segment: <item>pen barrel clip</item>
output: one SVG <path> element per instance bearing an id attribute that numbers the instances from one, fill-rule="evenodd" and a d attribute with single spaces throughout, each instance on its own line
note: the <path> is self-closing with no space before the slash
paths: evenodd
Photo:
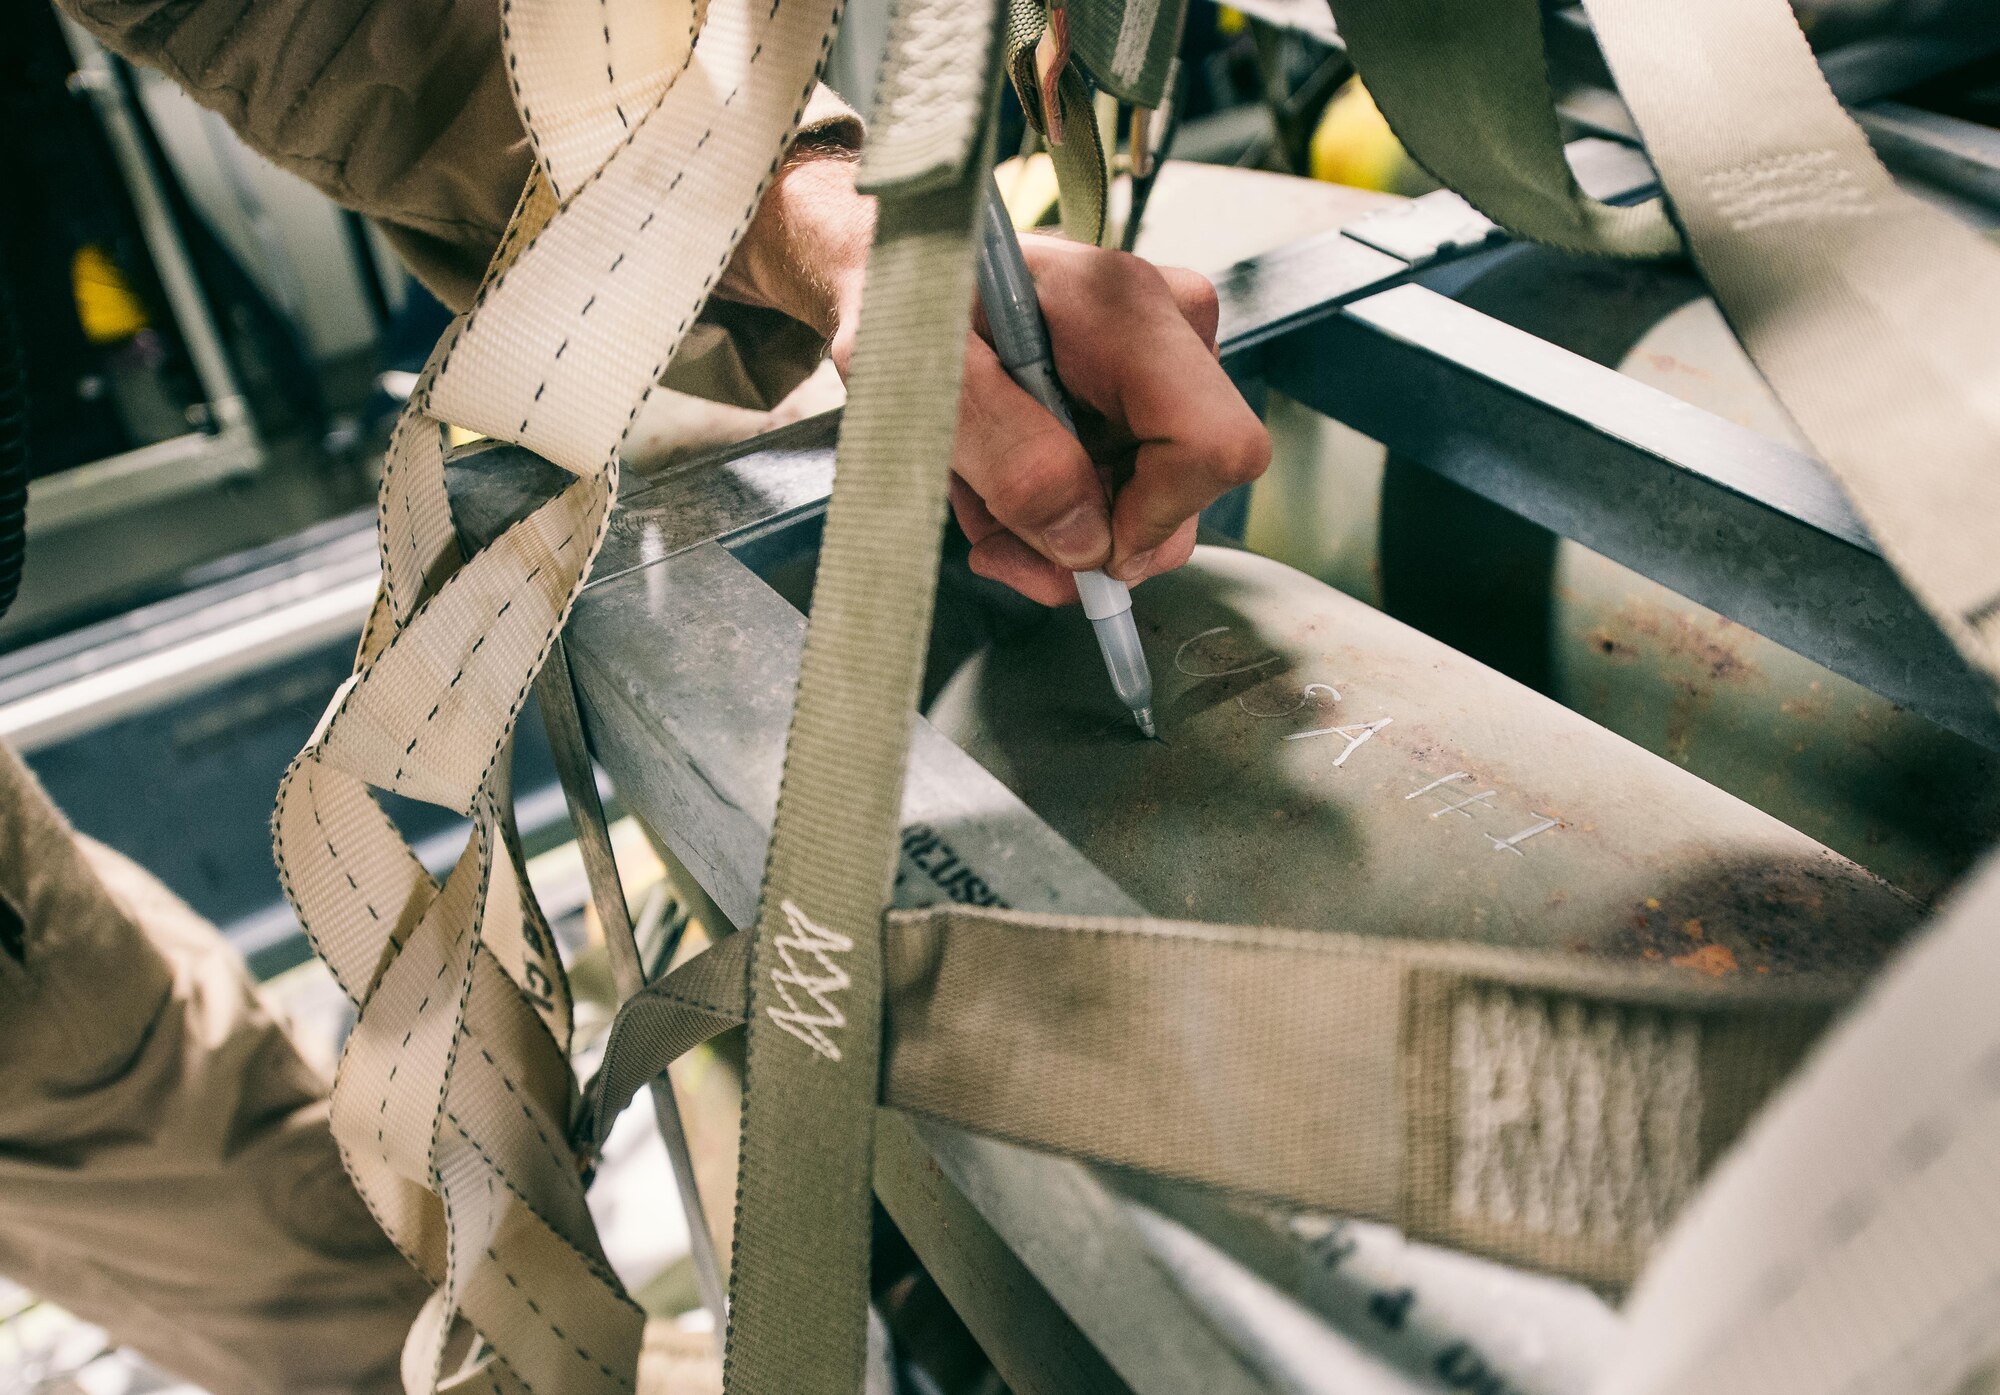
<path id="1" fill-rule="evenodd" d="M 1126 584 L 1112 578 L 1099 569 L 1074 574 L 1085 615 L 1092 621 L 1107 620 L 1131 610 L 1132 603 L 1129 589 Z"/>

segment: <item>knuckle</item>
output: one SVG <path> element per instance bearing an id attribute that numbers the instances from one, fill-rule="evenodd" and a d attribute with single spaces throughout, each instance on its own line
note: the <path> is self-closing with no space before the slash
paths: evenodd
<path id="1" fill-rule="evenodd" d="M 991 482 L 985 491 L 984 500 L 989 511 L 998 519 L 1009 525 L 1018 527 L 1030 520 L 1036 501 L 1034 488 L 1027 479 L 1025 472 L 1003 476 Z"/>
<path id="2" fill-rule="evenodd" d="M 1105 251 L 1105 266 L 1109 275 L 1122 285 L 1137 293 L 1157 293 L 1168 291 L 1168 282 L 1158 267 L 1135 254 L 1115 249 Z"/>
<path id="3" fill-rule="evenodd" d="M 1187 315 L 1191 322 L 1199 327 L 1200 336 L 1212 348 L 1219 324 L 1220 310 L 1219 297 L 1215 286 L 1205 278 L 1198 278 L 1191 298 L 1187 304 Z"/>
<path id="4" fill-rule="evenodd" d="M 1196 272 L 1183 272 L 1175 281 L 1177 298 L 1181 301 L 1184 310 L 1197 317 L 1211 319 L 1219 313 L 1219 298 L 1215 285 L 1206 277 Z"/>
<path id="5" fill-rule="evenodd" d="M 1146 270 L 1151 269 L 1150 264 L 1135 254 L 1121 249 L 1104 249 L 1103 264 L 1115 274 L 1127 277 L 1142 275 Z"/>
<path id="6" fill-rule="evenodd" d="M 1217 454 L 1217 474 L 1231 487 L 1251 483 L 1262 477 L 1270 464 L 1272 449 L 1268 432 L 1258 423 L 1248 429 L 1234 433 Z"/>
<path id="7" fill-rule="evenodd" d="M 992 514 L 1013 527 L 1030 527 L 1049 522 L 1065 511 L 1071 492 L 1067 456 L 1038 443 L 1033 447 L 1020 450 L 990 484 L 984 500 Z"/>

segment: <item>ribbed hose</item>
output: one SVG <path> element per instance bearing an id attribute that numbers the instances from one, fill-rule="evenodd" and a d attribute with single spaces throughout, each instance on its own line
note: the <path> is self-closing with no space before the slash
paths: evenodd
<path id="1" fill-rule="evenodd" d="M 25 553 L 25 526 L 29 471 L 28 399 L 25 349 L 14 310 L 11 288 L 4 274 L 0 274 L 0 618 L 4 616 L 18 593 Z"/>

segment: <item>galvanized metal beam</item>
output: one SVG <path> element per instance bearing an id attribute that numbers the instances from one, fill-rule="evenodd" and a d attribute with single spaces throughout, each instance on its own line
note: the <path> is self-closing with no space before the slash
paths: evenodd
<path id="1" fill-rule="evenodd" d="M 875 1186 L 884 1206 L 1011 1389 L 1021 1395 L 1249 1395 L 1282 1388 L 1251 1370 L 1211 1318 L 1151 1257 L 1124 1200 L 1074 1164 L 884 1109 L 878 1124 Z"/>
<path id="2" fill-rule="evenodd" d="M 1272 385 L 1529 520 L 1569 537 L 1991 749 L 2000 749 L 2000 721 L 1990 689 L 1966 667 L 1880 554 L 1825 467 L 1812 457 L 1419 287 L 1406 285 L 1365 299 L 1269 348 L 1264 369 Z"/>

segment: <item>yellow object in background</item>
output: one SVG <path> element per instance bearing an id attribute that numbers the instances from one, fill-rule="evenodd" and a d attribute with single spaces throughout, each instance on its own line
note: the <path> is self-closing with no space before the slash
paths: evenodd
<path id="1" fill-rule="evenodd" d="M 995 179 L 1009 213 L 1018 229 L 1026 230 L 1036 228 L 1053 213 L 1059 199 L 1059 190 L 1053 164 L 1047 153 L 1039 151 L 1025 158 L 1013 157 L 1000 163 L 994 171 Z"/>
<path id="2" fill-rule="evenodd" d="M 1226 36 L 1232 36 L 1243 31 L 1246 26 L 1246 20 L 1242 12 L 1226 5 L 1220 5 L 1218 9 L 1216 24 L 1217 32 Z"/>
<path id="3" fill-rule="evenodd" d="M 1327 106 L 1309 144 L 1309 173 L 1316 179 L 1375 191 L 1406 194 L 1419 191 L 1429 182 L 1409 158 L 1359 79 L 1349 82 Z"/>
<path id="4" fill-rule="evenodd" d="M 72 257 L 72 283 L 79 324 L 90 343 L 101 345 L 122 343 L 149 326 L 148 315 L 118 266 L 103 249 L 94 243 L 79 247 Z"/>

